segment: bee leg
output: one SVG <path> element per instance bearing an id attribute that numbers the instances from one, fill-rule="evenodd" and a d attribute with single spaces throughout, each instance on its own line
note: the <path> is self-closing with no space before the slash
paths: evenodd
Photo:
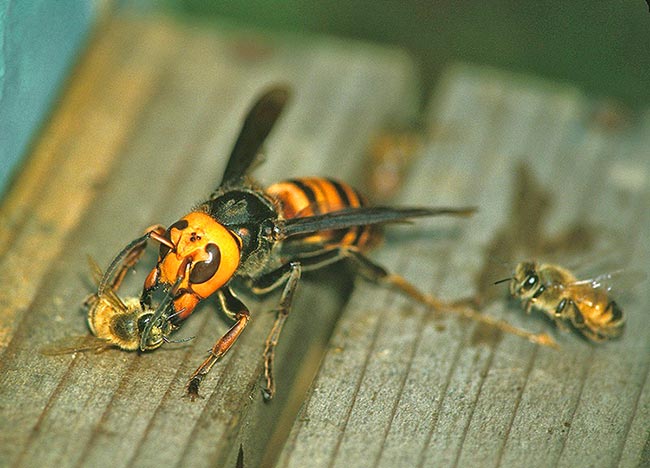
<path id="1" fill-rule="evenodd" d="M 530 315 L 533 307 L 534 307 L 534 303 L 533 299 L 529 299 L 525 301 L 525 310 L 526 314 Z"/>
<path id="2" fill-rule="evenodd" d="M 283 327 L 290 312 L 294 294 L 300 278 L 302 269 L 300 261 L 293 261 L 285 264 L 279 268 L 257 279 L 252 287 L 254 293 L 261 294 L 273 290 L 284 284 L 284 288 L 280 300 L 275 321 L 271 330 L 265 342 L 265 347 L 263 355 L 264 363 L 264 373 L 265 383 L 262 392 L 265 401 L 269 401 L 273 398 L 275 391 L 275 383 L 273 375 L 273 367 L 275 355 L 275 350 Z"/>
<path id="3" fill-rule="evenodd" d="M 221 306 L 225 313 L 236 321 L 236 322 L 215 344 L 210 351 L 210 354 L 191 376 L 187 385 L 187 390 L 188 394 L 192 400 L 199 396 L 199 389 L 201 382 L 216 362 L 231 348 L 246 326 L 250 318 L 250 313 L 246 306 L 231 292 L 229 288 L 223 288 L 216 293 Z"/>
<path id="4" fill-rule="evenodd" d="M 624 322 L 623 312 L 622 310 L 615 301 L 610 301 L 605 311 L 607 313 L 608 311 L 611 317 L 609 323 L 614 324 L 617 326 L 621 326 Z"/>
<path id="5" fill-rule="evenodd" d="M 585 328 L 580 329 L 581 333 L 591 341 L 598 343 L 604 341 L 606 338 L 588 328 L 584 327 Z"/>
<path id="6" fill-rule="evenodd" d="M 553 321 L 556 327 L 556 328 L 562 332 L 567 332 L 570 330 L 569 329 L 565 323 L 561 318 L 553 317 Z"/>
<path id="7" fill-rule="evenodd" d="M 583 317 L 579 310 L 575 304 L 571 299 L 563 298 L 558 304 L 556 308 L 554 314 L 554 318 L 559 321 L 565 317 L 565 310 L 568 305 L 571 311 L 571 317 L 575 316 L 576 313 Z"/>
<path id="8" fill-rule="evenodd" d="M 575 303 L 571 299 L 563 298 L 558 304 L 554 312 L 549 314 L 558 329 L 563 332 L 567 332 L 568 329 L 563 320 L 570 319 L 574 326 L 579 329 L 584 328 L 584 322 L 582 314 Z"/>

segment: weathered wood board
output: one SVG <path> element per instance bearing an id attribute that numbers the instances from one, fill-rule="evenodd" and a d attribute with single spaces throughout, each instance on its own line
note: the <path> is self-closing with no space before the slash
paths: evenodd
<path id="1" fill-rule="evenodd" d="M 186 379 L 229 324 L 215 313 L 215 305 L 206 303 L 178 334 L 196 339 L 146 354 L 109 351 L 100 354 L 82 353 L 52 357 L 39 354 L 40 348 L 68 336 L 88 334 L 81 302 L 93 288 L 85 255 L 93 255 L 103 267 L 120 248 L 154 222 L 170 225 L 215 188 L 243 118 L 254 98 L 268 85 L 285 81 L 295 90 L 290 105 L 268 142 L 267 161 L 256 173 L 264 183 L 305 174 L 339 175 L 359 178 L 362 152 L 375 131 L 392 120 L 411 119 L 417 106 L 416 72 L 410 58 L 401 51 L 326 39 L 282 38 L 243 31 L 221 31 L 176 24 L 160 18 L 147 20 L 116 18 L 100 29 L 23 172 L 1 207 L 2 290 L 0 297 L 0 466 L 234 466 L 240 446 L 245 447 L 246 466 L 255 466 L 286 437 L 350 287 L 350 282 L 325 271 L 322 283 L 306 281 L 301 287 L 294 312 L 278 352 L 278 395 L 271 404 L 263 404 L 258 386 L 263 343 L 273 319 L 273 303 L 252 303 L 253 319 L 238 345 L 213 370 L 202 386 L 203 399 L 193 402 L 183 397 Z M 134 296 L 156 256 L 154 250 L 124 287 Z"/>
<path id="2" fill-rule="evenodd" d="M 506 302 L 507 286 L 491 284 L 509 275 L 516 262 L 545 255 L 570 263 L 612 259 L 624 268 L 646 270 L 649 263 L 650 119 L 646 115 L 635 120 L 610 104 L 592 102 L 573 89 L 477 68 L 459 66 L 449 71 L 438 90 L 429 114 L 430 141 L 405 186 L 401 202 L 476 204 L 480 211 L 458 231 L 443 231 L 409 240 L 407 230 L 375 254 L 377 259 L 433 293 L 452 300 L 481 293 L 487 313 L 532 331 L 551 330 L 561 350 L 545 348 L 454 317 L 436 316 L 407 300 L 359 282 L 334 331 L 326 356 L 281 455 L 279 466 L 303 466 L 306 459 L 312 467 L 479 466 L 565 466 L 569 467 L 646 466 L 650 464 L 649 374 L 650 354 L 650 324 L 647 280 L 620 299 L 627 315 L 627 330 L 621 340 L 594 346 L 575 333 L 562 333 L 538 313 L 526 316 L 519 304 Z"/>
<path id="3" fill-rule="evenodd" d="M 373 169 L 361 156 L 373 133 L 385 125 L 410 121 L 418 108 L 416 71 L 408 57 L 399 51 L 326 39 L 282 37 L 181 25 L 159 18 L 150 20 L 116 18 L 100 29 L 22 174 L 0 207 L 0 278 L 0 466 L 234 466 L 241 446 L 246 466 L 639 466 L 650 464 L 650 356 L 647 281 L 620 298 L 629 322 L 623 339 L 595 346 L 573 333 L 562 333 L 537 313 L 526 316 L 519 305 L 505 300 L 507 287 L 491 285 L 526 256 L 555 255 L 572 262 L 588 257 L 613 258 L 626 268 L 648 270 L 650 116 L 632 117 L 586 98 L 574 89 L 462 65 L 447 72 L 427 113 L 427 140 L 396 201 L 408 205 L 477 205 L 480 211 L 471 220 L 438 220 L 391 228 L 373 258 L 430 292 L 451 300 L 480 294 L 485 312 L 532 331 L 550 331 L 562 348 L 547 349 L 462 319 L 436 314 L 394 292 L 360 280 L 354 282 L 344 269 L 331 268 L 304 281 L 278 349 L 278 396 L 264 405 L 259 390 L 262 345 L 272 321 L 273 300 L 251 303 L 253 320 L 230 354 L 212 370 L 202 387 L 203 400 L 183 399 L 185 380 L 228 324 L 208 300 L 178 333 L 196 339 L 144 354 L 111 351 L 50 357 L 37 350 L 65 336 L 87 334 L 81 302 L 92 287 L 85 256 L 90 253 L 104 266 L 123 245 L 152 223 L 170 224 L 214 188 L 248 105 L 265 86 L 282 80 L 294 88 L 293 101 L 268 141 L 265 163 L 255 173 L 263 183 L 305 174 L 335 175 L 354 182 Z M 134 295 L 154 257 L 154 251 L 124 286 Z"/>

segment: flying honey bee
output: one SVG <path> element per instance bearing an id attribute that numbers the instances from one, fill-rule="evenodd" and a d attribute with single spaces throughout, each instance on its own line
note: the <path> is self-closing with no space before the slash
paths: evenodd
<path id="1" fill-rule="evenodd" d="M 552 319 L 560 329 L 564 328 L 563 321 L 568 321 L 588 339 L 598 342 L 620 336 L 624 327 L 623 311 L 616 302 L 609 297 L 611 287 L 607 284 L 613 274 L 606 274 L 590 279 L 578 280 L 572 272 L 558 265 L 531 261 L 525 261 L 517 265 L 513 276 L 496 282 L 495 284 L 509 281 L 510 294 L 515 298 L 521 300 L 528 314 L 532 308 L 539 309 Z"/>

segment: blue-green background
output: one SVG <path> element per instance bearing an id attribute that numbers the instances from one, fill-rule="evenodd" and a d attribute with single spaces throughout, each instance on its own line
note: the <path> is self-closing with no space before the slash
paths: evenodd
<path id="1" fill-rule="evenodd" d="M 6 185 L 17 163 L 27 151 L 33 136 L 51 109 L 69 69 L 85 40 L 94 16 L 94 3 L 84 0 L 0 0 L 0 195 Z"/>

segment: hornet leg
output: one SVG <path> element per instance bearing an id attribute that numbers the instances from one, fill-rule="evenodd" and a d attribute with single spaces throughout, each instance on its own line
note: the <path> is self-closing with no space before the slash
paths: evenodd
<path id="1" fill-rule="evenodd" d="M 349 258 L 357 267 L 360 274 L 372 281 L 396 289 L 416 301 L 444 313 L 452 313 L 495 327 L 501 331 L 519 336 L 535 343 L 557 348 L 555 341 L 546 333 L 536 334 L 522 330 L 506 322 L 482 314 L 471 308 L 457 304 L 451 304 L 423 292 L 414 285 L 401 276 L 390 273 L 383 267 L 371 260 L 353 246 L 332 248 L 328 264 L 343 258 Z"/>
<path id="2" fill-rule="evenodd" d="M 284 283 L 284 287 L 273 326 L 265 342 L 265 347 L 263 356 L 264 362 L 264 373 L 265 383 L 262 391 L 265 401 L 271 400 L 275 393 L 275 384 L 273 374 L 273 369 L 275 354 L 275 350 L 282 330 L 290 311 L 295 291 L 297 287 L 301 274 L 301 264 L 295 261 L 284 264 L 276 270 L 265 275 L 256 280 L 253 291 L 259 295 L 277 288 Z"/>
<path id="3" fill-rule="evenodd" d="M 302 272 L 317 269 L 338 261 L 345 257 L 341 255 L 340 248 L 322 251 L 309 255 L 298 256 L 294 261 L 287 262 L 277 269 L 266 274 L 254 281 L 251 289 L 256 294 L 264 294 L 278 288 L 284 284 L 276 319 L 265 343 L 264 358 L 265 386 L 262 391 L 265 400 L 268 401 L 273 398 L 275 391 L 275 384 L 273 374 L 275 351 L 282 329 L 290 311 L 294 294 Z"/>
<path id="4" fill-rule="evenodd" d="M 154 225 L 147 229 L 144 235 L 134 240 L 125 247 L 113 260 L 104 273 L 98 288 L 98 294 L 101 295 L 106 288 L 111 288 L 115 290 L 119 287 L 129 269 L 135 265 L 140 259 L 145 251 L 147 240 L 151 238 L 163 243 L 170 243 L 164 238 L 165 228 L 160 225 Z M 115 276 L 111 281 L 114 274 Z"/>
<path id="5" fill-rule="evenodd" d="M 237 321 L 215 344 L 210 351 L 210 354 L 191 376 L 187 385 L 187 390 L 188 394 L 192 400 L 199 396 L 199 388 L 203 379 L 219 359 L 231 348 L 246 326 L 250 318 L 250 313 L 246 306 L 227 288 L 223 288 L 216 293 L 223 309 L 226 314 Z"/>
<path id="6" fill-rule="evenodd" d="M 276 319 L 265 343 L 264 362 L 265 386 L 262 391 L 265 400 L 268 401 L 273 398 L 275 391 L 275 384 L 273 374 L 273 367 L 275 355 L 275 351 L 282 329 L 290 311 L 294 294 L 302 272 L 317 269 L 341 260 L 346 257 L 341 254 L 341 249 L 337 248 L 306 255 L 298 256 L 295 260 L 286 263 L 277 269 L 257 278 L 252 285 L 252 291 L 256 294 L 264 294 L 278 288 L 284 284 Z"/>

